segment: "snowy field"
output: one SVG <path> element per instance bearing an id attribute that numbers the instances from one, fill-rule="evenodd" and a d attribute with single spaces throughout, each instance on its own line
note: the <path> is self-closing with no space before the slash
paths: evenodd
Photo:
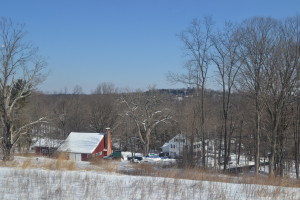
<path id="1" fill-rule="evenodd" d="M 84 168 L 88 166 L 88 162 L 78 162 L 75 170 L 51 170 L 40 167 L 34 168 L 8 167 L 4 166 L 0 167 L 0 199 L 7 199 L 11 200 L 16 199 L 37 200 L 60 199 L 64 200 L 83 199 L 127 200 L 125 199 L 135 200 L 152 199 L 150 200 L 163 199 L 179 200 L 186 199 L 226 199 L 230 200 L 251 199 L 282 199 L 286 200 L 291 199 L 300 199 L 300 188 L 295 188 L 247 184 L 239 184 L 203 181 L 168 178 L 124 175 L 113 172 L 107 172 L 100 170 L 93 169 L 85 170 Z M 47 161 L 42 159 L 31 161 L 41 163 Z M 122 167 L 130 164 L 126 161 L 122 161 Z"/>

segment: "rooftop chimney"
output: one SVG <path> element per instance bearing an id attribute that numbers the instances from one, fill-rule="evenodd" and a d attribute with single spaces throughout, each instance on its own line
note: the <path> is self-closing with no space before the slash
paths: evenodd
<path id="1" fill-rule="evenodd" d="M 110 128 L 106 128 L 106 130 L 104 138 L 105 139 L 104 143 L 105 147 L 104 147 L 106 150 L 106 155 L 110 155 L 112 153 L 112 149 L 111 136 L 111 130 Z"/>

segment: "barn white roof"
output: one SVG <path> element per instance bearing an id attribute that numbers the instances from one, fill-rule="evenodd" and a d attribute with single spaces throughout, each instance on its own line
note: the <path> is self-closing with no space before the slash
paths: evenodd
<path id="1" fill-rule="evenodd" d="M 71 132 L 63 144 L 59 147 L 58 151 L 64 152 L 77 153 L 91 153 L 93 152 L 104 137 L 104 133 L 89 133 L 75 132 Z"/>

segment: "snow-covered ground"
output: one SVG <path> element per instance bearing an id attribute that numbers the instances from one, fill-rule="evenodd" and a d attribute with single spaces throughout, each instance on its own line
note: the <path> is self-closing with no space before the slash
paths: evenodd
<path id="1" fill-rule="evenodd" d="M 108 172 L 90 169 L 85 170 L 90 164 L 86 162 L 75 163 L 79 166 L 76 170 L 71 171 L 65 170 L 49 170 L 38 167 L 25 169 L 12 167 L 0 167 L 0 199 L 7 199 L 11 200 L 18 199 L 62 199 L 66 200 L 70 199 L 109 199 L 119 200 L 133 199 L 138 200 L 149 199 L 153 200 L 160 199 L 216 199 L 228 199 L 232 200 L 249 199 L 300 199 L 300 188 L 294 188 L 248 184 L 239 184 L 203 181 L 188 180 L 169 178 L 124 175 L 113 172 Z M 31 162 L 34 164 L 42 163 L 48 160 L 43 158 L 35 159 Z M 121 161 L 122 167 L 130 166 L 129 161 Z M 21 163 L 23 159 L 19 159 Z"/>

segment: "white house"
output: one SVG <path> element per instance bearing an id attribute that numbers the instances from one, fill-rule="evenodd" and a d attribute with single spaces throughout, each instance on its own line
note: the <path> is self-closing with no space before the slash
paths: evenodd
<path id="1" fill-rule="evenodd" d="M 163 153 L 167 153 L 172 157 L 182 156 L 184 152 L 187 152 L 188 154 L 188 151 L 191 147 L 193 150 L 193 154 L 198 156 L 201 155 L 202 149 L 202 142 L 198 140 L 196 140 L 191 146 L 191 143 L 189 139 L 183 134 L 179 134 L 174 137 L 168 142 L 164 144 L 161 148 Z M 208 153 L 210 152 L 214 152 L 214 141 L 212 140 L 205 140 L 205 149 Z"/>
<path id="2" fill-rule="evenodd" d="M 168 142 L 166 143 L 161 147 L 162 151 L 162 153 L 166 153 L 169 154 L 169 148 L 170 146 Z"/>
<path id="3" fill-rule="evenodd" d="M 190 146 L 191 145 L 189 140 L 187 139 L 185 135 L 181 134 L 178 134 L 168 142 L 169 144 L 169 156 L 174 158 L 174 157 L 183 155 L 183 152 L 188 150 Z"/>

